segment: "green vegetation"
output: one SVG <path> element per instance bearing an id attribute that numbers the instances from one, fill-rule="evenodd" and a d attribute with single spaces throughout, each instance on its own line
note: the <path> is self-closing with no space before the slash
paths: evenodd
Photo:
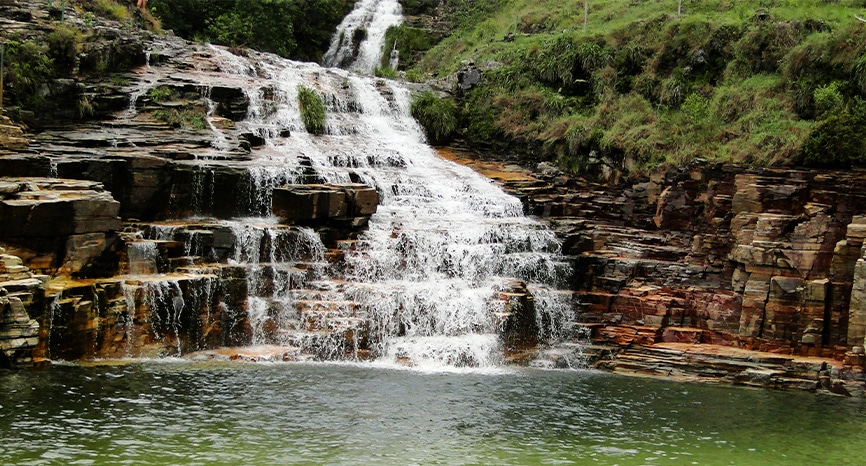
<path id="1" fill-rule="evenodd" d="M 154 111 L 152 115 L 153 119 L 163 122 L 175 127 L 199 130 L 204 130 L 207 126 L 205 109 L 197 106 L 187 105 L 180 109 L 162 109 Z"/>
<path id="2" fill-rule="evenodd" d="M 75 63 L 76 58 L 82 47 L 83 33 L 77 29 L 62 24 L 58 24 L 54 29 L 47 37 L 48 47 L 48 54 L 53 60 L 56 66 L 68 69 L 72 69 Z"/>
<path id="3" fill-rule="evenodd" d="M 343 0 L 308 0 L 301 2 L 290 0 L 228 0 L 215 2 L 210 0 L 150 0 L 148 7 L 160 19 L 162 28 L 173 30 L 175 34 L 188 39 L 206 41 L 229 46 L 244 46 L 274 53 L 290 58 L 313 61 L 319 61 L 326 50 L 335 27 L 352 7 L 354 3 Z"/>
<path id="4" fill-rule="evenodd" d="M 683 0 L 683 15 L 677 15 L 677 0 L 592 0 L 585 31 L 583 3 L 554 0 L 445 0 L 453 8 L 453 33 L 431 48 L 406 75 L 439 76 L 453 74 L 471 61 L 484 71 L 482 82 L 457 98 L 459 121 L 469 143 L 523 152 L 527 161 L 554 160 L 567 170 L 580 171 L 599 163 L 621 171 L 641 171 L 659 164 L 684 164 L 697 158 L 760 165 L 807 164 L 817 166 L 865 165 L 864 145 L 856 135 L 866 121 L 866 25 L 854 17 L 866 15 L 866 0 Z"/>
<path id="5" fill-rule="evenodd" d="M 374 70 L 374 76 L 389 79 L 399 79 L 399 72 L 389 66 L 382 66 L 378 67 Z"/>
<path id="6" fill-rule="evenodd" d="M 44 96 L 39 89 L 54 76 L 54 61 L 49 57 L 47 48 L 31 41 L 16 41 L 12 40 L 5 43 L 5 63 L 4 80 L 5 98 L 10 100 L 13 104 L 35 109 L 41 106 L 44 100 Z"/>
<path id="7" fill-rule="evenodd" d="M 310 134 L 321 135 L 325 133 L 326 128 L 325 124 L 326 112 L 323 98 L 314 90 L 304 86 L 300 86 L 298 90 L 298 102 L 303 123 L 306 129 Z"/>
<path id="8" fill-rule="evenodd" d="M 390 51 L 394 49 L 396 43 L 396 49 L 399 53 L 400 63 L 399 69 L 405 69 L 407 64 L 411 64 L 415 62 L 415 56 L 421 52 L 425 52 L 438 42 L 438 38 L 421 29 L 403 25 L 389 27 L 386 32 L 384 41 L 385 45 L 385 50 L 382 57 L 381 67 L 389 66 Z"/>
<path id="9" fill-rule="evenodd" d="M 452 136 L 457 127 L 458 119 L 458 110 L 455 104 L 451 100 L 441 98 L 431 91 L 428 91 L 417 94 L 414 98 L 411 104 L 411 112 L 413 117 L 422 125 L 432 143 L 440 143 L 447 142 Z"/>
<path id="10" fill-rule="evenodd" d="M 170 100 L 173 96 L 173 92 L 171 88 L 167 86 L 157 86 L 159 87 L 152 88 L 148 91 L 148 95 L 150 99 L 157 103 L 164 102 Z"/>
<path id="11" fill-rule="evenodd" d="M 118 3 L 114 0 L 94 0 L 87 8 L 99 16 L 118 21 L 124 21 L 132 17 L 129 11 L 125 6 Z"/>

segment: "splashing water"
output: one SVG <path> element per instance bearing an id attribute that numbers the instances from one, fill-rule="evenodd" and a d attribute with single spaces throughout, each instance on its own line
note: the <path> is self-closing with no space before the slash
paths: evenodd
<path id="1" fill-rule="evenodd" d="M 234 260 L 245 263 L 268 262 L 272 276 L 277 268 L 289 282 L 267 287 L 279 290 L 252 298 L 249 305 L 254 326 L 263 330 L 265 320 L 277 327 L 280 343 L 304 347 L 324 358 L 362 358 L 359 348 L 367 347 L 374 357 L 419 366 L 493 366 L 502 362 L 501 330 L 505 303 L 499 296 L 512 290 L 515 282 L 526 283 L 538 298 L 535 313 L 545 336 L 558 337 L 549 327 L 574 321 L 569 292 L 555 292 L 564 285 L 571 267 L 559 254 L 559 245 L 553 233 L 536 221 L 523 216 L 521 203 L 470 169 L 442 159 L 426 144 L 423 133 L 409 113 L 410 92 L 397 83 L 253 53 L 241 58 L 214 47 L 216 59 L 233 63 L 221 69 L 257 70 L 259 80 L 247 81 L 246 95 L 258 95 L 265 86 L 273 92 L 277 110 L 266 111 L 252 98 L 247 123 L 255 127 L 289 127 L 292 131 L 289 143 L 272 145 L 285 167 L 303 157 L 326 183 L 363 182 L 378 190 L 381 200 L 378 212 L 370 220 L 368 230 L 344 247 L 344 267 L 338 272 L 325 263 L 300 265 L 286 259 L 243 253 Z M 326 136 L 309 135 L 303 128 L 297 102 L 297 88 L 302 85 L 317 90 L 327 103 Z M 264 170 L 252 171 L 262 187 L 280 178 Z M 250 237 L 250 245 L 262 240 Z M 264 135 L 273 143 L 274 135 Z"/>
<path id="2" fill-rule="evenodd" d="M 145 275 L 157 273 L 157 263 L 159 254 L 156 243 L 151 241 L 138 241 L 127 244 L 127 252 L 129 260 L 129 273 L 132 275 Z"/>
<path id="3" fill-rule="evenodd" d="M 376 68 L 380 66 L 384 47 L 385 33 L 389 27 L 399 25 L 402 21 L 402 11 L 398 0 L 360 0 L 351 13 L 346 16 L 339 26 L 323 59 L 326 66 L 344 68 L 364 74 L 372 74 Z"/>

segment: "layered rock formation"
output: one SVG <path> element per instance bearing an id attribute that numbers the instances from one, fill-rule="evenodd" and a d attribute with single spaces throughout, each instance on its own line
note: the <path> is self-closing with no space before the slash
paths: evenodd
<path id="1" fill-rule="evenodd" d="M 178 355 L 209 348 L 249 344 L 255 337 L 247 302 L 251 293 L 267 297 L 286 271 L 269 262 L 292 263 L 297 284 L 340 258 L 341 241 L 351 240 L 365 225 L 379 201 L 376 191 L 354 183 L 326 187 L 342 196 L 332 199 L 336 212 L 317 212 L 314 205 L 296 204 L 284 224 L 255 225 L 230 220 L 239 217 L 271 215 L 271 191 L 290 182 L 321 183 L 307 160 L 300 168 L 274 174 L 260 160 L 274 156 L 261 134 L 289 138 L 287 128 L 255 128 L 236 124 L 247 117 L 249 99 L 235 77 L 219 72 L 221 64 L 212 49 L 90 18 L 97 23 L 89 27 L 75 11 L 68 10 L 65 24 L 89 31 L 68 77 L 55 78 L 44 86 L 50 103 L 39 116 L 12 108 L 30 123 L 32 135 L 4 116 L 0 123 L 0 242 L 4 246 L 0 282 L 0 366 L 25 366 L 49 359 Z M 51 30 L 51 17 L 32 1 L 2 4 L 4 32 L 18 31 L 19 37 L 37 41 Z M 305 232 L 294 223 L 319 230 L 332 249 L 322 254 L 305 248 Z M 92 72 L 97 66 L 117 71 L 110 75 Z M 285 192 L 310 191 L 306 186 L 288 186 Z M 86 114 L 73 112 L 86 102 Z M 201 83 L 201 73 L 208 73 L 208 83 Z"/>
<path id="2" fill-rule="evenodd" d="M 100 257 L 117 247 L 116 232 L 122 227 L 118 213 L 120 204 L 96 182 L 73 180 L 37 178 L 3 178 L 0 182 L 0 218 L 4 219 L 0 227 L 0 235 L 10 252 L 25 259 L 29 266 L 45 274 L 73 276 L 84 275 L 96 276 L 114 274 L 116 266 L 100 264 Z"/>
<path id="3" fill-rule="evenodd" d="M 5 253 L 4 249 L 0 247 L 0 368 L 33 365 L 33 350 L 39 343 L 40 324 L 28 314 L 28 307 L 39 308 L 44 292 L 43 286 L 47 277 L 33 275 L 19 257 Z"/>
<path id="4" fill-rule="evenodd" d="M 646 179 L 627 181 L 614 186 L 595 185 L 563 174 L 548 166 L 531 173 L 512 165 L 471 162 L 458 153 L 449 155 L 472 165 L 501 183 L 505 189 L 522 198 L 527 212 L 549 219 L 576 267 L 572 281 L 582 322 L 592 330 L 592 340 L 600 346 L 589 351 L 607 370 L 721 379 L 734 383 L 833 389 L 841 393 L 863 394 L 863 321 L 864 214 L 866 210 L 866 177 L 860 171 L 819 171 L 795 169 L 755 169 L 744 167 L 698 164 L 684 168 L 659 170 Z"/>

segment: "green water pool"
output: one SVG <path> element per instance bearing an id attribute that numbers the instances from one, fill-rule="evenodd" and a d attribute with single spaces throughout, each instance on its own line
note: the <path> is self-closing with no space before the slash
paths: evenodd
<path id="1" fill-rule="evenodd" d="M 427 373 L 360 365 L 316 364 L 215 364 L 147 361 L 116 365 L 57 365 L 36 371 L 0 372 L 0 464 L 270 465 L 275 464 L 471 464 L 730 465 L 861 465 L 866 463 L 866 401 L 832 396 L 691 384 L 583 371 L 556 371 L 509 369 L 477 372 Z"/>

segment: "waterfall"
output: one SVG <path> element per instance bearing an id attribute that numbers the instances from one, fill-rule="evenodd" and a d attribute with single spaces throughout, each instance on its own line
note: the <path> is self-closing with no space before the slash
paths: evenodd
<path id="1" fill-rule="evenodd" d="M 396 40 L 395 40 L 393 48 L 389 56 L 389 67 L 393 69 L 393 70 L 397 70 L 399 65 L 399 51 L 396 46 Z"/>
<path id="2" fill-rule="evenodd" d="M 157 274 L 158 249 L 155 242 L 149 241 L 137 241 L 128 244 L 127 250 L 129 265 L 129 273 L 132 275 L 140 275 Z"/>
<path id="3" fill-rule="evenodd" d="M 318 257 L 305 262 L 285 255 L 281 259 L 264 247 L 267 228 L 254 234 L 235 233 L 242 245 L 233 261 L 251 266 L 250 276 L 267 275 L 268 285 L 250 281 L 249 311 L 257 339 L 271 338 L 282 344 L 300 347 L 323 358 L 363 358 L 361 347 L 369 348 L 372 357 L 419 366 L 492 366 L 502 362 L 501 332 L 509 311 L 502 296 L 513 291 L 517 283 L 524 284 L 538 298 L 535 313 L 544 336 L 557 337 L 550 325 L 567 326 L 574 318 L 569 292 L 559 292 L 571 267 L 559 254 L 560 246 L 553 233 L 542 224 L 523 215 L 521 203 L 472 170 L 441 158 L 426 144 L 422 130 L 410 115 L 410 92 L 398 83 L 251 52 L 248 57 L 239 57 L 213 47 L 217 60 L 233 63 L 220 68 L 246 74 L 255 68 L 257 80 L 244 80 L 247 95 L 257 95 L 264 87 L 274 92 L 276 111 L 265 111 L 251 98 L 247 124 L 253 127 L 288 127 L 293 132 L 285 141 L 272 134 L 265 135 L 269 148 L 278 154 L 280 171 L 304 158 L 324 181 L 335 183 L 359 181 L 374 187 L 380 193 L 380 206 L 359 238 L 344 249 L 344 259 L 339 271 Z M 301 123 L 296 90 L 302 85 L 322 94 L 327 107 L 326 136 L 308 134 Z M 278 178 L 268 175 L 255 183 L 265 185 Z M 315 248 L 324 248 L 317 238 Z"/>
<path id="4" fill-rule="evenodd" d="M 343 68 L 369 75 L 380 65 L 384 47 L 385 33 L 389 27 L 399 25 L 402 21 L 402 11 L 398 0 L 360 0 L 340 24 L 323 59 L 326 66 Z"/>

